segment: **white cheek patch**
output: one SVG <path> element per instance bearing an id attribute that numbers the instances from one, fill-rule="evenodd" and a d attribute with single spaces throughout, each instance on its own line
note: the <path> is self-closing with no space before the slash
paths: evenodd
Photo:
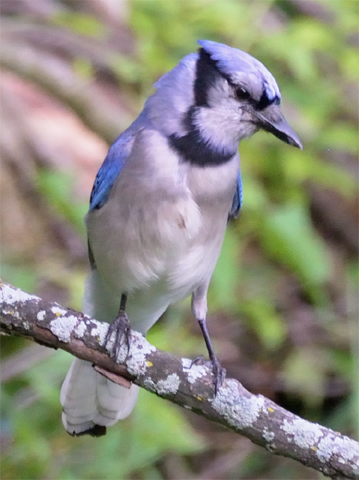
<path id="1" fill-rule="evenodd" d="M 232 152 L 237 150 L 239 139 L 240 141 L 240 130 L 239 125 L 241 121 L 242 112 L 235 100 L 227 97 L 226 101 L 218 104 L 209 108 L 200 108 L 196 113 L 193 119 L 196 126 L 206 144 L 224 152 Z"/>

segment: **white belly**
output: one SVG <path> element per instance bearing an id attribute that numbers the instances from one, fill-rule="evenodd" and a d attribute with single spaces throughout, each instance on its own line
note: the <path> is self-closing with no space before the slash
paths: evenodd
<path id="1" fill-rule="evenodd" d="M 146 173 L 142 161 L 140 170 L 135 161 L 125 166 L 112 189 L 109 200 L 101 209 L 90 212 L 86 219 L 89 241 L 95 260 L 97 270 L 113 304 L 113 309 L 118 305 L 122 292 L 128 292 L 128 312 L 132 323 L 143 323 L 145 317 L 154 317 L 153 324 L 169 304 L 188 295 L 204 283 L 209 282 L 220 253 L 230 208 L 235 190 L 239 166 L 238 156 L 224 166 L 206 169 L 185 164 L 179 167 L 177 158 L 172 159 L 167 155 L 167 171 L 160 165 L 156 173 L 156 182 L 151 182 L 154 165 Z"/>
<path id="2" fill-rule="evenodd" d="M 88 216 L 87 224 L 90 243 L 99 272 L 114 293 L 126 291 L 130 293 L 139 289 L 149 288 L 151 284 L 159 282 L 166 286 L 167 292 L 177 297 L 184 296 L 204 281 L 212 273 L 220 251 L 226 226 L 229 204 L 212 210 L 210 215 L 200 210 L 193 200 L 171 204 L 159 205 L 157 209 L 152 211 L 148 208 L 135 210 L 134 206 L 130 215 L 121 215 L 121 212 L 108 212 L 114 205 L 109 204 Z"/>
<path id="3" fill-rule="evenodd" d="M 117 225 L 106 225 L 105 218 L 88 219 L 89 236 L 95 258 L 98 275 L 102 278 L 101 298 L 97 302 L 96 311 L 86 312 L 97 315 L 99 319 L 110 321 L 116 316 L 122 292 L 128 292 L 127 312 L 134 328 L 145 333 L 167 308 L 169 304 L 186 297 L 204 283 L 209 282 L 219 256 L 226 226 L 228 208 L 216 219 L 203 217 L 196 208 L 197 228 L 190 230 L 184 226 L 187 222 L 186 216 L 182 222 L 176 222 L 173 217 L 168 217 L 166 225 L 159 209 L 152 219 L 152 228 L 140 228 L 148 222 L 127 222 L 122 229 Z M 109 312 L 106 319 L 101 316 L 103 311 Z M 109 234 L 103 236 L 97 235 L 101 230 Z M 92 232 L 93 223 L 98 224 Z M 105 285 L 106 295 L 102 291 Z M 98 231 L 98 225 L 103 226 Z M 105 298 L 106 305 L 102 305 Z"/>

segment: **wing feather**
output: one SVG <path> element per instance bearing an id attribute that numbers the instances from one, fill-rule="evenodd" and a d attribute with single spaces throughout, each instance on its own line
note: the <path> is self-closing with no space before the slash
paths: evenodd
<path id="1" fill-rule="evenodd" d="M 106 157 L 96 176 L 90 198 L 90 210 L 99 209 L 105 205 L 109 197 L 111 189 L 119 175 L 129 156 L 131 151 L 133 142 L 136 135 L 143 127 L 144 118 L 142 113 L 132 125 L 117 138 L 110 148 Z"/>
<path id="2" fill-rule="evenodd" d="M 243 188 L 242 184 L 241 173 L 239 173 L 237 180 L 237 186 L 233 200 L 231 208 L 229 214 L 229 220 L 233 218 L 238 218 L 240 210 L 242 205 L 243 199 Z"/>

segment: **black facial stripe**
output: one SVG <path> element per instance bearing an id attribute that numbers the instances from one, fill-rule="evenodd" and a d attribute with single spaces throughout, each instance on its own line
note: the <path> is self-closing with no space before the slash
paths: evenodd
<path id="1" fill-rule="evenodd" d="M 272 103 L 269 99 L 265 90 L 264 89 L 260 99 L 256 104 L 256 109 L 261 110 L 262 110 L 268 106 Z"/>
<path id="2" fill-rule="evenodd" d="M 275 98 L 271 100 L 268 98 L 266 90 L 264 89 L 261 97 L 259 101 L 255 103 L 255 108 L 258 110 L 262 110 L 269 106 L 269 105 L 274 104 L 279 105 L 280 103 L 280 98 L 277 96 L 273 97 Z"/>
<path id="3" fill-rule="evenodd" d="M 263 91 L 261 97 L 258 101 L 254 99 L 250 96 L 248 98 L 238 99 L 239 101 L 248 103 L 250 105 L 256 110 L 262 110 L 269 106 L 269 105 L 273 104 L 280 105 L 280 97 L 276 96 L 271 100 L 269 99 L 264 84 L 263 86 Z M 237 90 L 243 88 L 243 90 L 248 91 L 240 85 L 234 83 L 229 79 L 227 79 L 228 82 L 232 87 L 235 93 L 236 97 L 238 97 Z"/>
<path id="4" fill-rule="evenodd" d="M 203 140 L 202 136 L 193 121 L 193 117 L 196 107 L 191 107 L 185 116 L 183 120 L 184 127 L 188 133 L 180 138 L 174 134 L 170 135 L 168 140 L 171 147 L 176 150 L 183 160 L 184 161 L 199 166 L 213 166 L 220 165 L 229 161 L 236 153 L 236 151 L 231 152 L 220 149 L 216 149 L 207 142 Z"/>
<path id="5" fill-rule="evenodd" d="M 209 88 L 214 85 L 219 74 L 218 70 L 216 68 L 216 62 L 212 60 L 210 56 L 204 49 L 200 49 L 199 53 L 199 57 L 196 64 L 196 77 L 194 87 L 195 104 L 198 106 L 203 106 L 208 107 L 208 97 L 207 97 Z"/>

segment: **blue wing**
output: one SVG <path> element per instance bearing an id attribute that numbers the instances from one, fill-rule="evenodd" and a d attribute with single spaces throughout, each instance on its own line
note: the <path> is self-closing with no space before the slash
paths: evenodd
<path id="1" fill-rule="evenodd" d="M 97 174 L 92 190 L 90 198 L 90 210 L 99 209 L 107 202 L 112 186 L 120 173 L 125 163 L 128 153 L 125 145 L 119 145 L 116 140 L 115 142 L 111 147 L 104 161 Z"/>
<path id="2" fill-rule="evenodd" d="M 237 218 L 239 215 L 240 209 L 242 205 L 243 197 L 243 189 L 242 184 L 241 173 L 239 173 L 237 180 L 237 186 L 235 194 L 233 200 L 231 208 L 229 214 L 229 220 L 233 218 Z"/>
<path id="3" fill-rule="evenodd" d="M 110 148 L 108 153 L 104 161 L 97 174 L 90 197 L 90 210 L 99 209 L 105 205 L 109 197 L 111 189 L 120 173 L 131 151 L 133 140 L 136 133 L 140 130 L 140 126 L 144 118 L 140 115 L 134 123 L 124 132 L 118 137 Z"/>

